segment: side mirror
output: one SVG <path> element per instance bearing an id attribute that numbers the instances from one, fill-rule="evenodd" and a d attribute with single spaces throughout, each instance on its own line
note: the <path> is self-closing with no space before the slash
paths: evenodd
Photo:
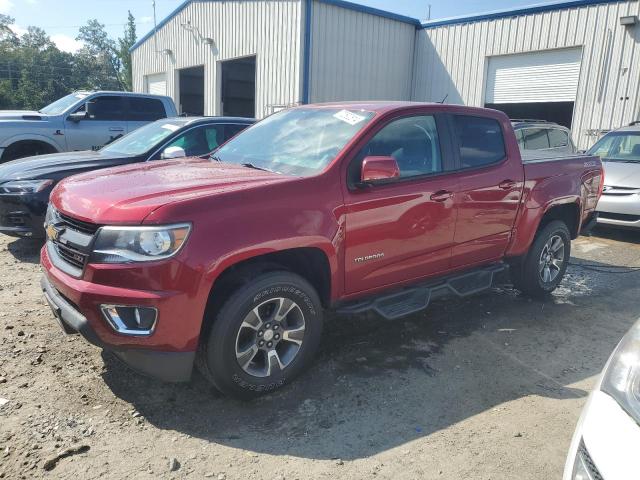
<path id="1" fill-rule="evenodd" d="M 361 170 L 361 183 L 366 184 L 383 183 L 384 181 L 394 179 L 400 177 L 400 171 L 396 159 L 390 156 L 368 156 L 363 159 Z"/>
<path id="2" fill-rule="evenodd" d="M 87 118 L 87 113 L 85 112 L 76 112 L 68 115 L 67 119 L 72 122 L 77 123 Z"/>
<path id="3" fill-rule="evenodd" d="M 182 158 L 187 156 L 185 151 L 183 148 L 176 146 L 170 146 L 163 151 L 161 155 L 161 159 L 165 159 Z"/>

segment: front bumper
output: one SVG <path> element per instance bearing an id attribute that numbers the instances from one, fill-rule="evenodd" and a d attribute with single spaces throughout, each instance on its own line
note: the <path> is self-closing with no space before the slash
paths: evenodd
<path id="1" fill-rule="evenodd" d="M 600 199 L 597 208 L 599 214 L 598 223 L 603 224 L 621 227 L 632 228 L 640 228 L 640 194 L 635 193 L 627 195 L 621 194 L 603 194 Z"/>
<path id="2" fill-rule="evenodd" d="M 208 292 L 204 293 L 198 288 L 202 285 L 200 274 L 174 259 L 146 265 L 87 265 L 79 278 L 69 275 L 52 263 L 46 244 L 41 251 L 41 262 L 45 275 L 42 285 L 48 300 L 66 332 L 81 333 L 89 342 L 102 348 L 112 351 L 135 369 L 164 380 L 178 381 L 187 380 L 190 376 L 198 344 Z M 151 335 L 143 336 L 129 335 L 116 331 L 106 319 L 101 310 L 101 305 L 118 305 L 156 308 L 158 313 L 156 326 Z"/>
<path id="3" fill-rule="evenodd" d="M 574 480 L 573 471 L 576 457 L 579 453 L 582 444 L 590 460 L 588 471 L 595 480 L 627 480 L 638 476 L 637 458 L 638 448 L 640 444 L 640 427 L 619 405 L 613 398 L 600 390 L 596 390 L 591 394 L 578 423 L 571 445 L 565 468 L 563 480 Z"/>
<path id="4" fill-rule="evenodd" d="M 80 334 L 89 342 L 103 349 L 110 349 L 125 363 L 135 370 L 139 372 L 164 381 L 173 382 L 187 381 L 190 379 L 196 352 L 169 352 L 115 347 L 105 344 L 96 333 L 85 316 L 69 301 L 58 292 L 45 275 L 41 280 L 41 286 L 46 300 L 63 330 L 67 334 Z"/>
<path id="5" fill-rule="evenodd" d="M 0 194 L 0 233 L 17 237 L 27 237 L 44 238 L 45 233 L 43 228 L 50 190 L 35 194 L 13 195 Z"/>

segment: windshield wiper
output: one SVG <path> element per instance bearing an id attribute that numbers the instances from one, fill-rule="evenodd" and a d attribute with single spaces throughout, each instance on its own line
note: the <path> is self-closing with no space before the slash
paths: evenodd
<path id="1" fill-rule="evenodd" d="M 212 155 L 208 157 L 210 158 L 209 159 L 214 161 L 221 162 L 222 162 L 222 159 L 220 157 L 213 155 Z"/>
<path id="2" fill-rule="evenodd" d="M 274 173 L 274 172 L 268 169 L 261 167 L 259 167 L 251 163 L 241 163 L 242 166 L 253 169 L 263 171 Z"/>

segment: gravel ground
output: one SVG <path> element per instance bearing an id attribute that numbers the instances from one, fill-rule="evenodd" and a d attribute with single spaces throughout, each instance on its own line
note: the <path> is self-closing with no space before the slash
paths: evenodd
<path id="1" fill-rule="evenodd" d="M 614 274 L 572 265 L 562 287 L 546 302 L 528 300 L 506 288 L 465 300 L 439 300 L 426 311 L 392 323 L 371 315 L 328 318 L 320 355 L 309 372 L 285 390 L 247 404 L 222 398 L 197 375 L 190 384 L 167 385 L 139 376 L 77 336 L 63 337 L 39 291 L 38 246 L 30 241 L 0 238 L 0 478 L 175 478 L 254 479 L 365 478 L 424 479 L 559 479 L 573 429 L 591 386 L 617 341 L 640 315 L 640 273 Z M 602 233 L 574 242 L 573 263 L 632 266 L 640 266 L 640 233 Z"/>

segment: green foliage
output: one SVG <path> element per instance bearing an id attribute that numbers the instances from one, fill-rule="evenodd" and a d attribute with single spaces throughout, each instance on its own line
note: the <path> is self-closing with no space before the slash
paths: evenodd
<path id="1" fill-rule="evenodd" d="M 132 85 L 131 74 L 131 59 L 128 49 L 136 40 L 135 20 L 129 11 L 128 20 L 123 37 L 115 41 L 108 36 L 103 25 L 96 20 L 91 20 L 79 30 L 78 39 L 84 41 L 84 47 L 74 54 L 60 51 L 42 28 L 30 26 L 25 34 L 18 36 L 9 27 L 14 24 L 14 18 L 0 14 L 0 109 L 30 109 L 37 110 L 63 96 L 77 90 L 130 90 Z"/>

